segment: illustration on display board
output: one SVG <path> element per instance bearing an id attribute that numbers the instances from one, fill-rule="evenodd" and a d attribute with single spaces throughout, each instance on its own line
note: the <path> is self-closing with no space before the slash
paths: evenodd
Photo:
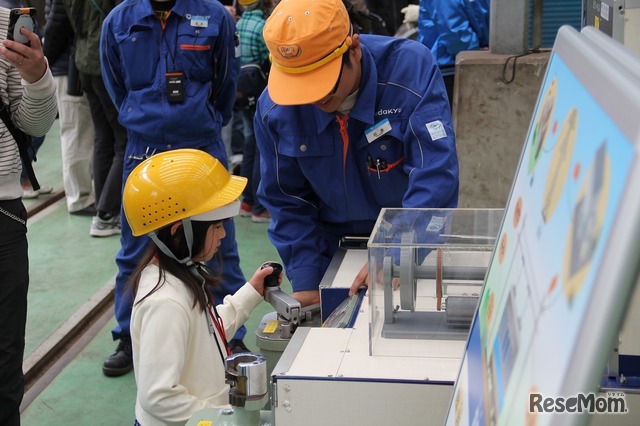
<path id="1" fill-rule="evenodd" d="M 588 44 L 563 41 L 565 48 L 552 53 L 506 209 L 495 252 L 491 260 L 447 418 L 447 424 L 550 424 L 554 418 L 531 410 L 530 395 L 559 396 L 565 385 L 577 346 L 596 291 L 599 287 L 610 285 L 599 278 L 607 266 L 605 258 L 619 228 L 616 223 L 636 164 L 637 152 L 634 142 L 639 136 L 630 136 L 621 129 L 619 116 L 601 103 L 591 90 L 592 84 L 607 84 L 603 81 L 589 81 L 585 76 L 583 58 L 589 57 Z M 601 78 L 601 74 L 590 70 L 595 77 Z M 603 366 L 593 374 L 601 374 Z"/>

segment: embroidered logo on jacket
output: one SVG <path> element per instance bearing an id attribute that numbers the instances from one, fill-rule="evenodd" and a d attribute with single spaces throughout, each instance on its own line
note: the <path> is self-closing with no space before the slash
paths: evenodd
<path id="1" fill-rule="evenodd" d="M 397 114 L 401 113 L 402 109 L 400 108 L 393 108 L 389 109 L 381 109 L 376 112 L 375 115 L 376 116 L 388 115 Z"/>
<path id="2" fill-rule="evenodd" d="M 186 14 L 185 17 L 188 20 L 196 19 L 197 20 L 204 20 L 208 21 L 210 19 L 211 15 L 204 16 L 198 15 L 196 15 Z"/>

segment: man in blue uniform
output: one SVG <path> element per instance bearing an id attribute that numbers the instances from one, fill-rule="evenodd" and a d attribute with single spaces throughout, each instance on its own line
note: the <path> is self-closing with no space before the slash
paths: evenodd
<path id="1" fill-rule="evenodd" d="M 100 50 L 102 73 L 107 90 L 119 112 L 119 121 L 127 129 L 128 135 L 124 166 L 124 181 L 135 166 L 154 153 L 181 148 L 202 149 L 227 165 L 227 155 L 221 136 L 221 127 L 229 121 L 235 98 L 240 62 L 236 55 L 238 40 L 233 19 L 221 3 L 216 0 L 172 0 L 166 1 L 134 0 L 121 3 L 106 18 L 102 29 Z M 118 324 L 112 333 L 115 340 L 122 340 L 116 352 L 105 360 L 102 371 L 108 375 L 120 375 L 132 370 L 129 327 L 132 299 L 126 287 L 128 279 L 149 242 L 148 238 L 134 238 L 123 214 L 121 248 L 115 259 L 119 270 L 116 280 L 115 311 Z M 246 282 L 240 267 L 233 221 L 226 221 L 225 228 L 227 235 L 221 246 L 224 287 L 216 297 L 232 293 Z M 230 346 L 242 345 L 241 350 L 245 348 L 241 340 L 246 331 L 243 327 Z"/>
<path id="2" fill-rule="evenodd" d="M 273 214 L 268 235 L 282 258 L 296 298 L 304 305 L 319 302 L 318 286 L 338 246 L 340 238 L 346 235 L 369 235 L 381 209 L 385 207 L 419 207 L 450 208 L 458 206 L 458 164 L 450 108 L 440 72 L 432 54 L 424 45 L 410 40 L 371 35 L 354 34 L 342 0 L 291 0 L 279 3 L 267 21 L 263 34 L 271 55 L 272 63 L 267 90 L 259 98 L 255 121 L 257 143 L 262 156 L 259 195 L 261 202 Z M 353 284 L 352 289 L 367 281 L 367 266 L 365 265 Z"/>

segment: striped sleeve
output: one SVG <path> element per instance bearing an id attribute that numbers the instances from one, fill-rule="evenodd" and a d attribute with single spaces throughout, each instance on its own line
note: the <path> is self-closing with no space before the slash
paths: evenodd
<path id="1" fill-rule="evenodd" d="M 51 127 L 57 114 L 56 88 L 54 80 L 48 65 L 44 76 L 37 82 L 29 83 L 21 78 L 16 68 L 0 57 L 0 96 L 5 104 L 10 106 L 12 120 L 16 126 L 28 134 L 35 136 L 44 136 Z M 20 161 L 16 144 L 4 123 L 0 121 L 0 176 L 5 176 L 16 172 L 20 167 Z M 0 6 L 0 41 L 6 38 L 9 19 L 9 10 Z"/>

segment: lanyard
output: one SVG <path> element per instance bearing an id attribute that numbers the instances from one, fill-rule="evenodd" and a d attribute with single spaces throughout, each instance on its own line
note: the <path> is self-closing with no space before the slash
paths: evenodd
<path id="1" fill-rule="evenodd" d="M 176 29 L 175 39 L 172 52 L 171 46 L 167 38 L 166 29 L 166 21 L 170 15 L 168 13 L 166 17 L 163 21 L 161 18 L 162 34 L 162 40 L 165 44 L 168 54 L 169 58 L 165 58 L 167 72 L 170 72 L 169 67 L 169 63 L 168 59 L 170 59 L 172 67 L 170 71 L 176 71 L 176 60 L 178 40 L 179 25 Z"/>
<path id="2" fill-rule="evenodd" d="M 210 298 L 210 303 L 207 304 L 207 308 L 205 313 L 207 320 L 210 334 L 212 335 L 215 341 L 224 366 L 226 367 L 225 362 L 226 356 L 231 355 L 231 351 L 227 342 L 226 334 L 224 328 L 224 324 L 222 319 L 219 315 L 213 301 L 213 298 Z M 219 336 L 223 343 L 226 355 L 224 355 L 217 336 Z"/>

